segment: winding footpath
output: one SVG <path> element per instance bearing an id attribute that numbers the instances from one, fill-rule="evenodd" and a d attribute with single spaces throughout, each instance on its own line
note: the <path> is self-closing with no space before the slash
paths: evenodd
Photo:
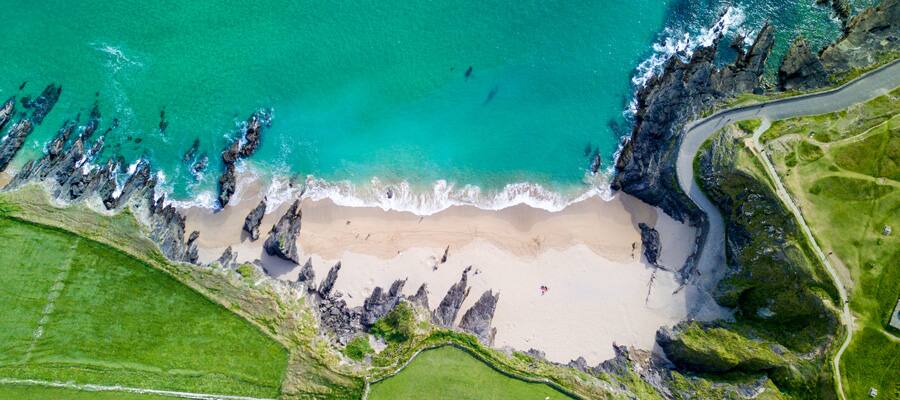
<path id="1" fill-rule="evenodd" d="M 709 225 L 703 248 L 701 248 L 697 266 L 702 275 L 719 277 L 724 270 L 725 259 L 724 236 L 724 223 L 720 212 L 702 191 L 694 178 L 693 161 L 703 143 L 721 128 L 733 122 L 751 119 L 762 119 L 763 125 L 753 134 L 753 146 L 766 167 L 767 172 L 776 184 L 777 194 L 795 216 L 814 251 L 836 284 L 842 305 L 841 322 L 847 333 L 844 341 L 832 359 L 835 380 L 840 397 L 845 400 L 839 366 L 839 360 L 852 339 L 853 331 L 853 317 L 850 310 L 845 285 L 817 243 L 799 210 L 784 187 L 769 159 L 760 151 L 758 138 L 772 121 L 788 118 L 822 114 L 837 111 L 867 100 L 884 95 L 900 85 L 900 60 L 896 60 L 867 73 L 839 87 L 825 91 L 724 110 L 702 119 L 689 123 L 679 149 L 676 165 L 677 175 L 680 187 L 708 217 Z M 705 289 L 710 290 L 718 279 L 705 279 Z"/>

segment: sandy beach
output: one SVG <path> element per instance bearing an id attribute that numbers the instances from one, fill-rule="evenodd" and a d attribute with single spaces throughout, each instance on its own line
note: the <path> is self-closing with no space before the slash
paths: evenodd
<path id="1" fill-rule="evenodd" d="M 430 216 L 371 208 L 338 206 L 329 200 L 303 200 L 302 229 L 298 239 L 302 259 L 312 258 L 318 282 L 338 260 L 343 266 L 334 288 L 343 294 L 350 307 L 361 305 L 365 297 L 377 286 L 388 287 L 395 279 L 408 279 L 402 292 L 411 296 L 423 282 L 428 285 L 430 306 L 434 308 L 467 266 L 473 266 L 469 281 L 471 289 L 456 320 L 488 289 L 501 294 L 492 324 L 497 328 L 495 347 L 509 346 L 518 350 L 538 349 L 545 352 L 548 359 L 564 363 L 582 355 L 591 365 L 613 357 L 612 343 L 653 349 L 655 332 L 660 326 L 673 324 L 685 318 L 690 305 L 672 272 L 653 268 L 643 259 L 638 222 L 658 228 L 662 238 L 661 265 L 667 269 L 679 269 L 692 249 L 694 229 L 676 221 L 631 196 L 620 194 L 608 202 L 594 196 L 555 213 L 522 205 L 494 211 L 459 205 Z M 204 208 L 185 208 L 188 231 L 200 230 L 199 243 L 202 263 L 217 259 L 228 245 L 237 251 L 239 261 L 260 260 L 270 274 L 279 279 L 296 280 L 300 266 L 266 255 L 261 247 L 268 231 L 290 204 L 269 208 L 260 228 L 261 240 L 251 241 L 241 229 L 246 214 L 262 200 L 263 192 L 253 185 L 244 188 L 232 205 L 216 213 Z M 450 247 L 448 262 L 441 264 L 437 262 L 446 247 Z M 550 288 L 543 295 L 540 286 Z"/>

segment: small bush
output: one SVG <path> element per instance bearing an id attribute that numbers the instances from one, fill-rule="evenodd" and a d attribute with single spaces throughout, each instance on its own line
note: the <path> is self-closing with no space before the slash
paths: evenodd
<path id="1" fill-rule="evenodd" d="M 344 348 L 344 354 L 350 358 L 357 361 L 361 361 L 366 355 L 371 354 L 373 350 L 370 345 L 367 336 L 358 336 L 350 341 Z"/>
<path id="2" fill-rule="evenodd" d="M 415 317 L 412 309 L 407 303 L 401 302 L 385 316 L 380 319 L 371 327 L 370 332 L 374 335 L 382 338 L 389 342 L 399 343 L 404 342 L 414 335 L 414 331 Z"/>
<path id="3" fill-rule="evenodd" d="M 254 272 L 253 273 L 253 268 L 251 265 L 247 264 L 242 264 L 244 265 L 239 266 L 236 270 L 243 278 L 248 279 L 252 277 Z"/>

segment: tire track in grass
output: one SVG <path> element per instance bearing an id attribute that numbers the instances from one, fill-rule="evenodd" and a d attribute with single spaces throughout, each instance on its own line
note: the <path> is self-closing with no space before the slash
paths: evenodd
<path id="1" fill-rule="evenodd" d="M 81 240 L 76 239 L 71 246 L 68 258 L 61 267 L 47 295 L 46 303 L 42 311 L 38 324 L 33 333 L 31 342 L 24 358 L 24 362 L 30 361 L 32 356 L 33 351 L 44 333 L 44 328 L 49 321 L 52 313 L 55 307 L 55 302 L 59 297 L 65 287 L 65 282 L 71 270 L 72 263 L 77 247 Z"/>

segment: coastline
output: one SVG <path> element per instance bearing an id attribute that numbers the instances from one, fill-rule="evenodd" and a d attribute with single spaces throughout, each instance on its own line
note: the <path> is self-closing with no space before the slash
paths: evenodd
<path id="1" fill-rule="evenodd" d="M 470 206 L 455 206 L 428 216 L 374 207 L 351 207 L 336 205 L 332 200 L 302 200 L 302 227 L 298 240 L 302 261 L 311 257 L 316 276 L 321 279 L 338 260 L 344 265 L 334 287 L 352 307 L 360 305 L 376 286 L 387 287 L 396 279 L 407 279 L 402 293 L 411 296 L 422 283 L 427 284 L 429 304 L 434 308 L 468 265 L 474 266 L 469 282 L 473 289 L 460 308 L 466 311 L 486 289 L 501 293 L 492 324 L 497 330 L 494 347 L 510 347 L 523 351 L 533 348 L 544 351 L 549 360 L 564 363 L 582 356 L 592 364 L 614 357 L 613 343 L 653 349 L 655 331 L 662 325 L 672 325 L 686 318 L 690 307 L 687 291 L 678 291 L 679 283 L 674 273 L 653 268 L 642 257 L 641 237 L 637 224 L 642 222 L 659 229 L 662 246 L 660 264 L 668 269 L 678 270 L 693 248 L 694 229 L 671 218 L 631 196 L 620 193 L 607 201 L 593 196 L 554 212 L 519 204 L 499 210 L 485 210 Z M 201 207 L 183 208 L 187 231 L 199 230 L 198 246 L 201 264 L 217 259 L 228 245 L 237 252 L 239 261 L 258 261 L 275 278 L 292 281 L 298 277 L 300 266 L 265 254 L 262 245 L 268 230 L 289 206 L 289 201 L 268 209 L 260 226 L 261 239 L 252 242 L 241 229 L 246 216 L 267 193 L 257 182 L 243 187 L 230 206 L 217 212 Z M 447 263 L 437 263 L 447 245 L 450 249 Z M 541 295 L 540 286 L 548 286 L 547 294 Z"/>

